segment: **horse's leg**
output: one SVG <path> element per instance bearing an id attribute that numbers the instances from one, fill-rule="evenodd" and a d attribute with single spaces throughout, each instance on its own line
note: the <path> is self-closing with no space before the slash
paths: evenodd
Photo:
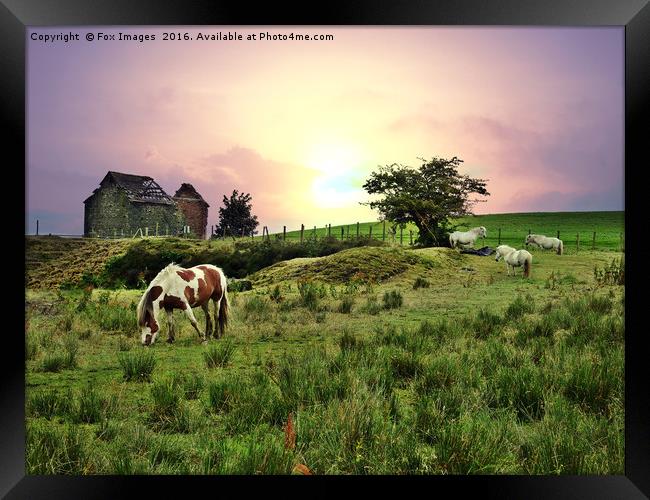
<path id="1" fill-rule="evenodd" d="M 212 323 L 209 311 L 209 305 L 207 300 L 206 303 L 205 303 L 201 306 L 204 312 L 206 319 L 206 327 L 205 334 L 206 338 L 209 338 L 212 332 Z"/>
<path id="2" fill-rule="evenodd" d="M 200 338 L 205 342 L 207 341 L 204 334 L 201 334 L 201 333 L 198 327 L 198 323 L 193 313 L 192 308 L 188 305 L 187 304 L 184 310 L 184 311 Z"/>
<path id="3" fill-rule="evenodd" d="M 167 319 L 168 333 L 168 337 L 167 342 L 169 343 L 173 343 L 175 339 L 174 325 L 173 320 L 173 310 L 166 310 Z"/>

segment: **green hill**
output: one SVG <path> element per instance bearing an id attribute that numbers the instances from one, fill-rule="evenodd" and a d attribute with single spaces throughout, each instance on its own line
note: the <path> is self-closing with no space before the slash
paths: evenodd
<path id="1" fill-rule="evenodd" d="M 576 249 L 577 234 L 579 234 L 581 248 L 591 248 L 594 242 L 594 231 L 596 234 L 595 249 L 610 250 L 619 250 L 624 236 L 624 211 L 606 211 L 602 212 L 540 212 L 480 215 L 461 218 L 456 222 L 458 230 L 464 230 L 481 225 L 487 228 L 486 245 L 495 246 L 499 241 L 499 229 L 501 235 L 500 242 L 520 247 L 529 231 L 536 234 L 544 234 L 548 236 L 559 236 L 567 249 Z M 409 224 L 400 232 L 399 227 L 394 235 L 390 235 L 390 223 L 384 224 L 380 221 L 355 223 L 328 227 L 305 227 L 303 238 L 322 238 L 330 235 L 337 238 L 345 237 L 368 236 L 389 242 L 401 243 L 407 245 L 417 238 L 418 232 L 416 225 Z M 286 240 L 300 241 L 300 230 L 286 232 Z M 282 233 L 277 233 L 274 237 L 282 237 Z"/>

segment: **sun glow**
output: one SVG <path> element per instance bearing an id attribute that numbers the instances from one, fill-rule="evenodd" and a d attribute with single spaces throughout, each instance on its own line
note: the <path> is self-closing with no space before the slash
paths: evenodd
<path id="1" fill-rule="evenodd" d="M 350 145 L 336 144 L 319 144 L 310 151 L 307 166 L 319 172 L 312 184 L 312 198 L 318 208 L 338 208 L 353 205 L 359 201 L 360 189 L 354 183 L 353 179 L 362 162 L 362 155 L 359 148 Z"/>

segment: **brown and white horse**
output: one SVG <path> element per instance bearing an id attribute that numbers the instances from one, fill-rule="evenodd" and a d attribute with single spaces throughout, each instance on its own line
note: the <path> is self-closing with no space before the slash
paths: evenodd
<path id="1" fill-rule="evenodd" d="M 205 342 L 213 330 L 213 326 L 208 307 L 211 298 L 214 305 L 214 314 L 218 329 L 214 333 L 215 338 L 221 337 L 224 333 L 228 320 L 228 302 L 226 277 L 221 269 L 213 265 L 205 264 L 186 269 L 172 263 L 162 270 L 152 281 L 138 304 L 137 311 L 138 324 L 141 328 L 141 338 L 142 344 L 147 346 L 154 343 L 160 330 L 160 325 L 158 320 L 160 311 L 164 309 L 167 314 L 168 336 L 167 342 L 172 343 L 174 338 L 173 309 L 183 310 L 200 337 Z M 192 308 L 201 306 L 206 316 L 206 329 L 204 335 L 199 331 L 197 321 L 193 313 Z"/>

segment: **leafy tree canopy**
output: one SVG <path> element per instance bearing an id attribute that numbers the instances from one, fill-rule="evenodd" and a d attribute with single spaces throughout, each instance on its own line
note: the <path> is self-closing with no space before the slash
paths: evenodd
<path id="1" fill-rule="evenodd" d="M 373 172 L 362 187 L 371 195 L 379 195 L 378 199 L 363 203 L 379 211 L 383 218 L 403 227 L 408 222 L 414 223 L 419 229 L 418 243 L 425 245 L 448 245 L 447 235 L 452 228 L 451 219 L 472 214 L 471 210 L 474 204 L 482 200 L 469 197 L 473 195 L 489 196 L 485 179 L 473 178 L 458 173 L 458 168 L 463 161 L 455 157 L 448 159 L 434 157 L 430 160 L 418 158 L 423 163 L 418 169 L 399 164 L 380 166 L 378 172 Z"/>
<path id="2" fill-rule="evenodd" d="M 229 199 L 225 194 L 223 197 L 223 205 L 219 210 L 219 222 L 214 232 L 219 236 L 228 235 L 233 236 L 250 235 L 252 231 L 255 235 L 257 232 L 255 229 L 259 224 L 256 216 L 251 214 L 252 208 L 252 199 L 249 193 L 240 193 L 234 189 Z"/>

